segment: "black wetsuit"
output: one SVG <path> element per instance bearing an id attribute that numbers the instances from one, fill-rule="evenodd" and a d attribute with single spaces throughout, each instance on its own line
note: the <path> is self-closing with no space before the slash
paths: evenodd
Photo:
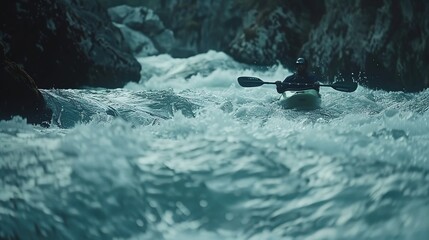
<path id="1" fill-rule="evenodd" d="M 299 83 L 306 84 L 314 84 L 318 82 L 318 78 L 315 76 L 307 73 L 303 74 L 294 73 L 294 74 L 287 77 L 285 79 L 282 83 L 292 83 L 301 84 Z M 291 87 L 286 84 L 276 84 L 278 93 L 282 93 L 288 90 L 296 90 L 315 89 L 318 93 L 320 87 L 316 85 L 317 86 L 295 86 Z"/>

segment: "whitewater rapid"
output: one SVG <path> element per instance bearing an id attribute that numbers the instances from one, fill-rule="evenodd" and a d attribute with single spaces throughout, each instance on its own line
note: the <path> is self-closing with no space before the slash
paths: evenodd
<path id="1" fill-rule="evenodd" d="M 277 102 L 279 96 L 272 85 L 253 88 L 241 88 L 235 80 L 240 76 L 255 76 L 267 81 L 283 80 L 290 72 L 279 65 L 267 68 L 258 68 L 237 63 L 224 53 L 210 52 L 185 59 L 174 59 L 166 55 L 138 59 L 143 69 L 141 83 L 130 83 L 120 89 L 41 90 L 54 114 L 50 129 L 29 125 L 20 118 L 0 122 L 0 238 L 39 239 L 427 239 L 429 235 L 429 120 L 429 92 L 412 93 L 375 91 L 360 87 L 353 93 L 340 92 L 327 87 L 321 88 L 322 108 L 312 111 L 285 110 Z"/>

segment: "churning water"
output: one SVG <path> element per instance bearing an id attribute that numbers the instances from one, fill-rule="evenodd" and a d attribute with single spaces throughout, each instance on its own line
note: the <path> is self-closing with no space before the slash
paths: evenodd
<path id="1" fill-rule="evenodd" d="M 429 239 L 429 91 L 414 94 L 373 91 L 360 87 L 353 93 L 340 92 L 327 87 L 321 88 L 322 108 L 312 111 L 285 110 L 277 102 L 279 96 L 272 85 L 253 88 L 241 88 L 236 81 L 238 76 L 255 76 L 267 81 L 282 80 L 289 72 L 280 66 L 264 69 L 255 68 L 236 63 L 223 53 L 210 52 L 187 59 L 173 59 L 165 55 L 139 59 L 143 67 L 141 84 L 131 83 L 121 89 L 42 90 L 54 114 L 51 127 L 47 129 L 26 124 L 25 120 L 18 118 L 0 123 L 0 239 Z"/>

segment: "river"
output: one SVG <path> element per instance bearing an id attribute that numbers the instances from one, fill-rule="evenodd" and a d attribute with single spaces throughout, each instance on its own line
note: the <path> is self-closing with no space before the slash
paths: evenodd
<path id="1" fill-rule="evenodd" d="M 128 84 L 121 89 L 43 89 L 43 94 L 54 113 L 51 128 L 29 125 L 20 118 L 0 122 L 0 239 L 378 239 L 429 239 L 429 91 L 414 93 L 376 91 L 360 87 L 353 93 L 340 92 L 328 87 L 321 87 L 322 108 L 311 111 L 284 109 L 277 103 L 279 97 L 273 85 L 250 88 L 239 87 L 236 80 L 238 76 L 255 76 L 267 81 L 281 80 L 291 72 L 279 65 L 266 68 L 253 67 L 237 63 L 223 53 L 210 51 L 190 58 L 176 59 L 163 55 L 138 59 L 143 68 L 141 82 Z"/>

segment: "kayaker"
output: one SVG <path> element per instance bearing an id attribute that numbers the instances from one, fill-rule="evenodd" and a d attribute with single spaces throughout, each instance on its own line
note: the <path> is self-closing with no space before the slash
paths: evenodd
<path id="1" fill-rule="evenodd" d="M 276 88 L 278 93 L 282 93 L 286 91 L 291 89 L 295 90 L 314 89 L 318 92 L 320 87 L 316 85 L 314 86 L 306 86 L 300 87 L 295 86 L 291 87 L 290 85 L 284 84 L 282 83 L 292 83 L 301 84 L 299 83 L 315 84 L 318 82 L 316 76 L 313 75 L 308 73 L 308 66 L 307 61 L 303 58 L 301 57 L 296 60 L 296 72 L 293 74 L 287 77 L 286 78 L 283 82 L 279 81 L 276 81 Z"/>

